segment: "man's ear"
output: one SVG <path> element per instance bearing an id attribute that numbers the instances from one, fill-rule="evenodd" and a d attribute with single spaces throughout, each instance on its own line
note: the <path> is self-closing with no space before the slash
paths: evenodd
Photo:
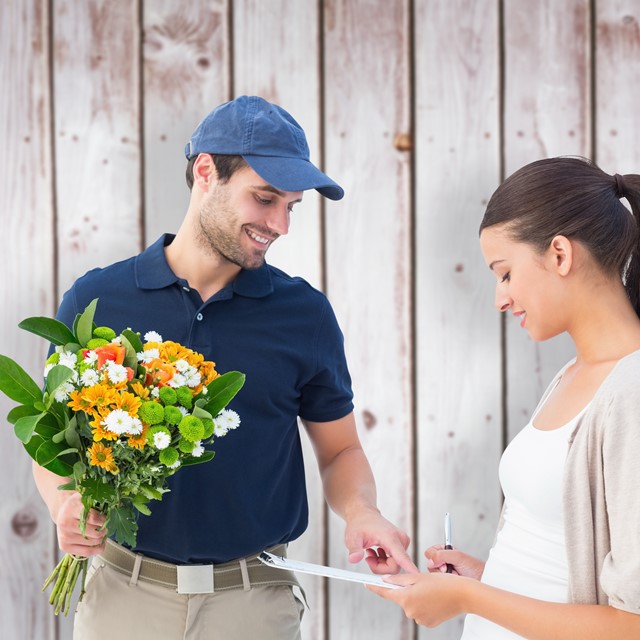
<path id="1" fill-rule="evenodd" d="M 207 153 L 202 153 L 198 155 L 193 166 L 193 173 L 194 185 L 196 185 L 203 191 L 208 191 L 217 181 L 217 173 L 213 159 L 211 155 Z"/>
<path id="2" fill-rule="evenodd" d="M 574 248 L 572 243 L 566 236 L 558 235 L 553 238 L 547 251 L 547 263 L 549 268 L 556 271 L 559 275 L 564 276 L 568 275 L 573 265 L 574 255 Z"/>

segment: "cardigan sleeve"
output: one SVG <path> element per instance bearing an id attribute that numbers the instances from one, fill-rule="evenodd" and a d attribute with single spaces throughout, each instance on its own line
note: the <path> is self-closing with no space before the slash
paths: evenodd
<path id="1" fill-rule="evenodd" d="M 610 550 L 605 555 L 600 575 L 600 585 L 607 595 L 611 606 L 640 615 L 640 380 L 636 378 L 632 384 L 625 384 L 614 393 L 602 427 L 602 469 L 607 516 L 610 540 Z"/>

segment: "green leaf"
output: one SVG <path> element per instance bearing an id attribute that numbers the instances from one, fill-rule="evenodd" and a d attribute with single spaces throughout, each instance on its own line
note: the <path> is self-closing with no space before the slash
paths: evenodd
<path id="1" fill-rule="evenodd" d="M 64 345 L 70 342 L 76 342 L 76 338 L 65 324 L 53 318 L 41 317 L 30 317 L 20 322 L 18 327 L 44 338 L 55 345 Z"/>
<path id="2" fill-rule="evenodd" d="M 42 392 L 40 388 L 26 372 L 15 362 L 6 356 L 0 355 L 0 390 L 11 399 L 21 404 L 30 405 L 34 402 L 42 399 Z"/>
<path id="3" fill-rule="evenodd" d="M 136 353 L 143 351 L 143 344 L 138 333 L 134 332 L 130 329 L 126 329 L 121 332 L 122 336 L 126 338 L 133 348 Z"/>
<path id="4" fill-rule="evenodd" d="M 137 368 L 138 364 L 137 358 L 137 354 L 134 348 L 131 343 L 125 335 L 121 335 L 121 345 L 125 347 L 125 357 L 123 362 L 123 366 L 131 368 L 134 372 Z"/>
<path id="5" fill-rule="evenodd" d="M 76 353 L 82 348 L 81 345 L 76 342 L 69 342 L 71 343 L 66 343 L 64 346 L 65 351 L 69 351 L 73 353 Z"/>
<path id="6" fill-rule="evenodd" d="M 73 468 L 66 458 L 55 457 L 48 462 L 41 465 L 53 473 L 66 478 L 72 474 Z M 45 438 L 37 433 L 34 434 L 30 441 L 23 446 L 32 459 L 38 462 L 38 452 L 40 448 L 46 444 L 51 444 L 49 438 Z M 44 460 L 51 456 L 44 456 L 44 449 L 39 459 Z"/>
<path id="7" fill-rule="evenodd" d="M 139 489 L 143 495 L 147 499 L 151 499 L 162 500 L 162 492 L 153 487 L 149 485 L 143 484 L 139 486 Z"/>
<path id="8" fill-rule="evenodd" d="M 115 497 L 116 493 L 113 485 L 103 482 L 102 479 L 98 478 L 87 477 L 82 479 L 79 483 L 83 489 L 85 494 L 91 497 L 92 502 L 107 502 Z"/>
<path id="9" fill-rule="evenodd" d="M 76 452 L 76 449 L 69 449 L 66 444 L 66 442 L 57 444 L 50 440 L 44 440 L 37 450 L 35 460 L 39 465 L 45 467 L 55 459 L 63 455 Z"/>
<path id="10" fill-rule="evenodd" d="M 52 394 L 63 384 L 69 380 L 72 376 L 73 372 L 70 368 L 63 365 L 57 365 L 51 368 L 47 376 L 46 387 L 48 392 Z"/>
<path id="11" fill-rule="evenodd" d="M 224 409 L 242 387 L 246 377 L 243 373 L 233 371 L 224 374 L 211 382 L 207 387 L 207 399 L 206 404 L 203 408 L 215 417 L 222 409 Z"/>
<path id="12" fill-rule="evenodd" d="M 197 404 L 201 401 L 197 401 L 193 408 L 192 413 L 195 417 L 202 419 L 213 419 L 213 415 L 201 407 L 203 406 Z"/>
<path id="13" fill-rule="evenodd" d="M 7 420 L 10 424 L 14 424 L 19 418 L 32 415 L 37 415 L 43 411 L 41 410 L 45 408 L 43 404 L 41 409 L 39 409 L 34 406 L 26 405 L 20 405 L 13 408 L 7 415 Z"/>
<path id="14" fill-rule="evenodd" d="M 37 415 L 30 415 L 19 418 L 14 425 L 14 431 L 19 440 L 25 444 L 31 439 L 38 423 L 46 414 L 44 412 Z"/>
<path id="15" fill-rule="evenodd" d="M 146 504 L 148 500 L 145 496 L 141 494 L 137 494 L 133 499 L 132 504 L 137 510 L 145 515 L 151 515 L 151 511 Z"/>
<path id="16" fill-rule="evenodd" d="M 198 464 L 212 460 L 215 456 L 215 452 L 207 450 L 199 457 L 188 456 L 182 459 L 182 466 L 189 466 Z"/>
<path id="17" fill-rule="evenodd" d="M 83 348 L 84 348 L 92 337 L 93 329 L 93 323 L 96 307 L 98 302 L 98 298 L 94 298 L 89 304 L 77 320 L 77 340 Z"/>
<path id="18" fill-rule="evenodd" d="M 135 547 L 136 541 L 136 535 L 138 526 L 131 508 L 112 508 L 109 512 L 107 522 L 107 526 L 109 535 L 113 535 L 118 543 L 122 544 L 126 544 L 131 547 Z"/>
<path id="19" fill-rule="evenodd" d="M 57 489 L 62 491 L 67 490 L 76 490 L 77 488 L 77 484 L 74 478 L 72 480 L 68 482 L 57 487 Z"/>

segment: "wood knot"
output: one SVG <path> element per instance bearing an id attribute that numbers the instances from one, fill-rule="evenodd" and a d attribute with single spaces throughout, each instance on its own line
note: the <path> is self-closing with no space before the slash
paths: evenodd
<path id="1" fill-rule="evenodd" d="M 393 143 L 396 150 L 405 152 L 413 150 L 413 140 L 410 134 L 406 133 L 399 133 L 395 137 Z"/>
<path id="2" fill-rule="evenodd" d="M 364 410 L 362 413 L 363 421 L 366 429 L 371 430 L 376 425 L 377 421 L 376 417 L 368 410 Z"/>
<path id="3" fill-rule="evenodd" d="M 29 539 L 34 535 L 38 527 L 38 519 L 32 508 L 26 508 L 15 513 L 11 521 L 11 525 L 12 529 L 17 536 L 23 539 Z"/>

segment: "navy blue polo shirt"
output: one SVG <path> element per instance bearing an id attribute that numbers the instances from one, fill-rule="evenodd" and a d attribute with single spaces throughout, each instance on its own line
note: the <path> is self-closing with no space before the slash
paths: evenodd
<path id="1" fill-rule="evenodd" d="M 244 371 L 247 382 L 229 406 L 240 414 L 241 426 L 212 443 L 217 456 L 210 462 L 184 468 L 168 480 L 171 491 L 160 501 L 150 501 L 151 516 L 140 515 L 136 551 L 175 564 L 225 562 L 299 537 L 308 525 L 308 510 L 302 452 L 296 417 L 320 423 L 341 418 L 353 411 L 351 383 L 343 347 L 343 337 L 327 298 L 300 278 L 294 278 L 267 264 L 256 270 L 242 270 L 233 282 L 204 303 L 197 292 L 173 273 L 165 259 L 164 248 L 174 237 L 167 234 L 139 255 L 102 269 L 93 270 L 77 280 L 64 296 L 56 317 L 69 326 L 93 298 L 99 298 L 95 321 L 118 332 L 128 327 L 143 334 L 151 330 L 197 351 L 216 363 L 217 372 Z"/>

